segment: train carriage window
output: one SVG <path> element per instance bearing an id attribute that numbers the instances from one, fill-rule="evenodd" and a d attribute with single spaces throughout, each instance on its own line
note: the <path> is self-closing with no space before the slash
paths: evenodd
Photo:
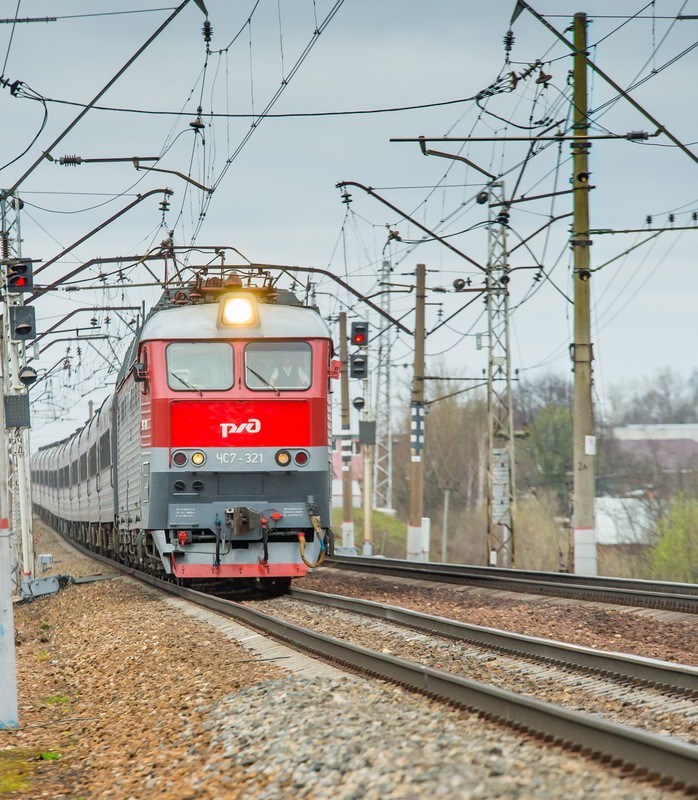
<path id="1" fill-rule="evenodd" d="M 110 439 L 110 435 L 109 431 L 107 431 L 101 435 L 99 443 L 99 466 L 101 472 L 108 468 L 111 464 Z"/>
<path id="2" fill-rule="evenodd" d="M 78 482 L 78 463 L 77 459 L 72 461 L 71 468 L 71 484 L 76 486 Z"/>
<path id="3" fill-rule="evenodd" d="M 248 388 L 255 390 L 306 390 L 311 386 L 312 364 L 312 350 L 307 342 L 251 342 L 245 348 L 245 382 Z"/>
<path id="4" fill-rule="evenodd" d="M 80 482 L 87 480 L 88 475 L 87 472 L 87 454 L 81 454 L 79 461 L 79 476 Z"/>
<path id="5" fill-rule="evenodd" d="M 219 391 L 231 389 L 233 385 L 233 351 L 231 345 L 226 342 L 176 342 L 167 346 L 167 371 L 169 388 L 176 391 Z"/>
<path id="6" fill-rule="evenodd" d="M 89 477 L 93 477 L 97 472 L 97 446 L 95 442 L 90 448 L 89 452 L 89 456 L 88 471 Z"/>

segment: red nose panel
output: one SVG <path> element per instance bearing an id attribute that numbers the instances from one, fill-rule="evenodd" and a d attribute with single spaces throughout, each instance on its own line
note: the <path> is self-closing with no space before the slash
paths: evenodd
<path id="1" fill-rule="evenodd" d="M 229 401 L 208 402 L 204 401 L 171 401 L 171 446 L 184 448 L 193 447 L 256 447 L 269 446 L 301 447 L 311 445 L 311 425 L 310 404 L 306 401 L 265 402 Z"/>

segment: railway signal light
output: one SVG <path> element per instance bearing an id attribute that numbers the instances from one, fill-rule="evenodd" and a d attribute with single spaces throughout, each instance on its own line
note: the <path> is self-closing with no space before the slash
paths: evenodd
<path id="1" fill-rule="evenodd" d="M 351 345 L 358 347 L 367 347 L 368 341 L 368 323 L 363 321 L 359 322 L 351 322 Z"/>
<path id="2" fill-rule="evenodd" d="M 363 379 L 367 378 L 368 372 L 368 357 L 363 353 L 359 352 L 350 355 L 350 377 L 355 378 Z"/>
<path id="3" fill-rule="evenodd" d="M 17 261 L 9 263 L 7 267 L 7 291 L 11 294 L 18 294 L 33 290 L 33 266 L 31 261 L 26 260 L 24 261 Z"/>
<path id="4" fill-rule="evenodd" d="M 38 375 L 35 369 L 29 366 L 25 366 L 20 370 L 19 374 L 19 378 L 20 382 L 26 386 L 31 386 L 37 379 Z"/>
<path id="5" fill-rule="evenodd" d="M 10 339 L 17 341 L 25 341 L 36 337 L 36 314 L 34 306 L 10 306 L 9 310 L 10 314 Z"/>

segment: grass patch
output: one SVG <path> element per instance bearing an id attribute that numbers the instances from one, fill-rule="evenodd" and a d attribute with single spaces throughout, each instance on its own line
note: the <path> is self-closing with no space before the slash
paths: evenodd
<path id="1" fill-rule="evenodd" d="M 49 630 L 51 627 L 52 626 L 48 623 L 44 622 L 39 625 L 41 630 Z"/>
<path id="2" fill-rule="evenodd" d="M 371 517 L 372 527 L 372 537 L 374 554 L 397 558 L 404 558 L 406 553 L 407 527 L 406 523 L 391 516 L 374 510 Z M 363 521 L 363 509 L 354 507 L 353 512 L 355 544 L 361 552 L 364 528 Z M 335 533 L 335 545 L 341 545 L 342 517 L 342 508 L 333 508 L 332 527 Z"/>
<path id="3" fill-rule="evenodd" d="M 0 750 L 0 796 L 12 793 L 16 794 L 27 788 L 30 779 L 37 768 L 37 759 L 41 754 L 37 751 L 32 751 L 20 749 Z"/>
<path id="4" fill-rule="evenodd" d="M 38 661 L 41 662 L 49 661 L 51 658 L 51 654 L 47 651 L 43 650 L 38 653 L 37 658 Z"/>
<path id="5" fill-rule="evenodd" d="M 58 694 L 53 696 L 52 696 L 45 699 L 44 702 L 49 705 L 60 704 L 64 704 L 70 702 L 70 700 L 68 696 L 64 694 Z"/>
<path id="6" fill-rule="evenodd" d="M 40 753 L 39 757 L 40 760 L 58 760 L 61 758 L 61 754 L 56 751 L 48 751 Z"/>

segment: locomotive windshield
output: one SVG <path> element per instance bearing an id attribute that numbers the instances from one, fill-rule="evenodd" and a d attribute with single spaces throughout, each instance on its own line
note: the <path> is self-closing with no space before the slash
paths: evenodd
<path id="1" fill-rule="evenodd" d="M 177 342 L 167 346 L 167 366 L 168 386 L 175 391 L 227 390 L 233 387 L 233 352 L 230 344 L 223 342 Z"/>
<path id="2" fill-rule="evenodd" d="M 254 390 L 304 390 L 310 388 L 312 371 L 311 346 L 305 342 L 251 342 L 245 348 L 245 382 L 247 387 Z"/>

